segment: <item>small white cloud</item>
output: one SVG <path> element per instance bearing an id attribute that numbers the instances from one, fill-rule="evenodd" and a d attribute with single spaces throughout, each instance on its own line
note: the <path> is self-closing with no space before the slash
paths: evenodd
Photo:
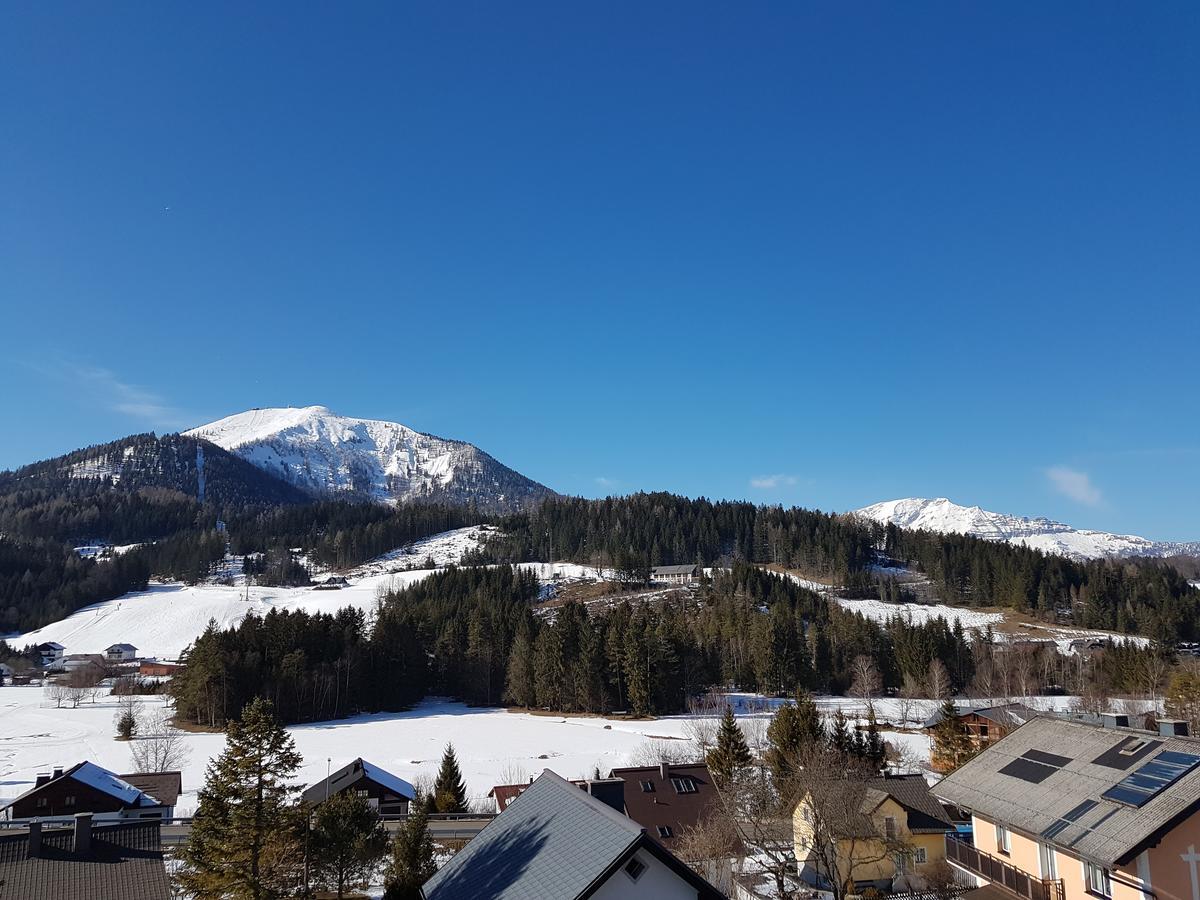
<path id="1" fill-rule="evenodd" d="M 1091 506 L 1099 506 L 1103 501 L 1102 493 L 1091 481 L 1088 474 L 1065 466 L 1054 466 L 1045 471 L 1046 476 L 1055 490 L 1073 500 L 1080 503 Z"/>
<path id="2" fill-rule="evenodd" d="M 750 484 L 751 488 L 766 490 L 787 486 L 794 486 L 798 484 L 798 478 L 792 475 L 778 474 L 755 477 L 750 479 Z"/>
<path id="3" fill-rule="evenodd" d="M 593 479 L 597 485 L 608 488 L 617 486 L 620 482 L 616 479 L 602 476 L 598 476 Z"/>
<path id="4" fill-rule="evenodd" d="M 60 369 L 79 389 L 81 393 L 88 395 L 111 410 L 142 421 L 156 429 L 173 430 L 185 427 L 188 423 L 182 412 L 156 393 L 121 380 L 115 373 L 105 368 L 71 364 L 66 364 Z"/>

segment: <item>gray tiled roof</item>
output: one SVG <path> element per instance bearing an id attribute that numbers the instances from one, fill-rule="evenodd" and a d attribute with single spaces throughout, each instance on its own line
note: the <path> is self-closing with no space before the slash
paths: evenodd
<path id="1" fill-rule="evenodd" d="M 424 885 L 426 900 L 469 900 L 486 897 L 492 900 L 570 900 L 584 891 L 633 845 L 643 839 L 642 827 L 553 773 L 546 771 Z"/>
<path id="2" fill-rule="evenodd" d="M 57 900 L 169 900 L 171 892 L 162 854 L 158 821 L 93 827 L 91 852 L 85 855 L 73 853 L 73 829 L 44 830 L 39 857 L 28 858 L 28 836 L 26 831 L 0 836 L 0 900 L 29 900 L 33 898 L 53 898 Z"/>
<path id="3" fill-rule="evenodd" d="M 966 707 L 958 709 L 958 716 L 964 716 L 974 714 L 988 720 L 1007 727 L 1016 727 L 1044 713 L 1019 703 L 1011 703 L 989 707 Z M 923 727 L 929 728 L 937 725 L 943 719 L 940 707 L 923 723 Z"/>
<path id="4" fill-rule="evenodd" d="M 1147 732 L 1121 728 L 1108 728 L 1041 716 L 1020 727 L 978 755 L 933 788 L 935 794 L 949 802 L 1032 835 L 1099 864 L 1108 865 L 1127 860 L 1146 840 L 1200 802 L 1200 768 L 1196 768 L 1138 808 L 1102 799 L 1102 794 L 1163 750 L 1200 754 L 1200 738 L 1162 737 Z M 1068 762 L 1037 784 L 999 771 L 1031 749 L 1069 758 Z M 1121 769 L 1098 764 L 1094 760 L 1130 738 L 1143 738 L 1157 744 L 1146 755 Z M 1071 822 L 1063 820 L 1089 799 L 1095 805 Z"/>
<path id="5" fill-rule="evenodd" d="M 690 565 L 681 565 L 657 566 L 652 568 L 652 575 L 686 575 L 694 573 L 696 569 L 695 563 Z"/>

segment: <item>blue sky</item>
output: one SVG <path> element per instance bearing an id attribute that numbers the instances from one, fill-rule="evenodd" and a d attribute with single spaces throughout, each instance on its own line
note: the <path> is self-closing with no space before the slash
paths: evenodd
<path id="1" fill-rule="evenodd" d="M 0 468 L 142 430 L 175 430 L 253 406 L 318 404 L 475 442 L 511 466 L 564 492 L 594 495 L 650 488 L 841 510 L 900 496 L 932 496 L 1158 538 L 1200 539 L 1200 421 L 1196 414 L 1200 336 L 1200 5 L 1070 2 L 1051 4 L 858 3 L 352 4 L 14 4 L 0 16 L 0 290 L 5 338 L 0 356 Z"/>

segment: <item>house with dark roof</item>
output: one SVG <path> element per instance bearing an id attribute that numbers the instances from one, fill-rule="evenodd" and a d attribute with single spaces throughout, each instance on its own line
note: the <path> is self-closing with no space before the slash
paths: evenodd
<path id="1" fill-rule="evenodd" d="M 174 817 L 174 808 L 182 791 L 182 777 L 179 771 L 150 773 L 133 773 L 117 776 L 122 780 L 158 801 L 163 807 L 162 817 L 169 819 Z"/>
<path id="2" fill-rule="evenodd" d="M 42 818 L 90 813 L 99 818 L 161 818 L 170 816 L 179 791 L 175 790 L 168 803 L 111 772 L 90 762 L 84 761 L 66 770 L 56 769 L 51 773 L 37 774 L 34 786 L 0 809 L 8 819 Z M 166 773 L 177 777 L 179 773 Z"/>
<path id="3" fill-rule="evenodd" d="M 1019 703 L 1008 703 L 999 705 L 962 707 L 957 710 L 958 719 L 969 735 L 975 748 L 981 749 L 999 740 L 1015 729 L 1037 716 L 1047 714 Z M 954 768 L 953 761 L 942 758 L 938 752 L 937 744 L 933 739 L 933 731 L 942 721 L 942 712 L 939 707 L 922 725 L 931 740 L 931 766 L 935 771 L 946 772 Z"/>
<path id="4" fill-rule="evenodd" d="M 40 663 L 43 667 L 50 668 L 55 666 L 61 662 L 65 649 L 64 645 L 52 641 L 39 644 L 35 648 L 39 654 L 40 659 Z"/>
<path id="5" fill-rule="evenodd" d="M 117 643 L 106 648 L 105 653 L 105 662 L 112 663 L 130 662 L 136 660 L 137 649 L 134 645 L 126 643 Z"/>
<path id="6" fill-rule="evenodd" d="M 962 766 L 935 787 L 936 795 L 972 814 L 974 844 L 947 840 L 947 858 L 963 878 L 981 889 L 980 897 L 1038 900 L 1150 900 L 1193 900 L 1200 895 L 1200 740 L 1188 736 L 1184 722 L 1161 721 L 1157 732 L 1121 727 L 1111 719 L 1103 725 L 1058 718 L 1038 717 L 1017 729 Z"/>
<path id="7" fill-rule="evenodd" d="M 671 765 L 662 762 L 659 766 L 618 768 L 610 771 L 610 777 L 622 779 L 625 813 L 645 828 L 668 848 L 676 848 L 687 830 L 698 826 L 712 813 L 717 799 L 716 790 L 706 765 Z"/>
<path id="8" fill-rule="evenodd" d="M 945 858 L 945 836 L 955 831 L 955 825 L 939 802 L 932 796 L 923 775 L 886 775 L 863 780 L 846 779 L 843 800 L 832 813 L 823 802 L 814 805 L 810 793 L 800 800 L 793 815 L 793 840 L 801 879 L 817 889 L 828 889 L 831 878 L 852 880 L 858 889 L 874 888 L 883 891 L 920 888 Z"/>
<path id="9" fill-rule="evenodd" d="M 570 783 L 589 793 L 619 812 L 625 813 L 625 801 L 624 797 L 625 783 L 618 777 L 603 779 L 571 779 Z M 509 804 L 533 783 L 533 778 L 527 783 L 494 786 L 486 796 L 494 801 L 496 813 L 503 812 Z"/>
<path id="10" fill-rule="evenodd" d="M 305 790 L 302 796 L 303 802 L 315 807 L 334 795 L 346 791 L 352 791 L 368 799 L 369 804 L 382 815 L 407 815 L 410 801 L 415 800 L 416 792 L 414 786 L 389 772 L 358 757 L 350 763 Z"/>
<path id="11" fill-rule="evenodd" d="M 700 567 L 693 565 L 681 565 L 659 566 L 652 567 L 650 575 L 651 581 L 678 584 L 688 584 L 698 579 L 700 572 Z"/>
<path id="12" fill-rule="evenodd" d="M 424 886 L 425 900 L 566 900 L 632 898 L 654 898 L 658 900 L 719 900 L 723 895 L 671 853 L 641 825 L 589 793 L 547 770 L 517 797 L 462 850 L 452 857 Z"/>
<path id="13" fill-rule="evenodd" d="M 164 862 L 158 820 L 99 824 L 90 814 L 77 814 L 71 828 L 50 828 L 36 820 L 25 828 L 8 830 L 0 834 L 0 900 L 29 900 L 33 898 L 53 898 L 57 900 L 170 900 L 172 893 Z"/>

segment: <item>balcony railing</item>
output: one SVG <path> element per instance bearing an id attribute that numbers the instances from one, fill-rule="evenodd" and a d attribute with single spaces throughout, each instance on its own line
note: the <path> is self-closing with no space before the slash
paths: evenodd
<path id="1" fill-rule="evenodd" d="M 1064 900 L 1064 894 L 1061 880 L 1035 878 L 1005 860 L 982 851 L 948 833 L 946 840 L 946 854 L 949 861 L 992 884 L 999 886 L 1026 900 Z"/>

